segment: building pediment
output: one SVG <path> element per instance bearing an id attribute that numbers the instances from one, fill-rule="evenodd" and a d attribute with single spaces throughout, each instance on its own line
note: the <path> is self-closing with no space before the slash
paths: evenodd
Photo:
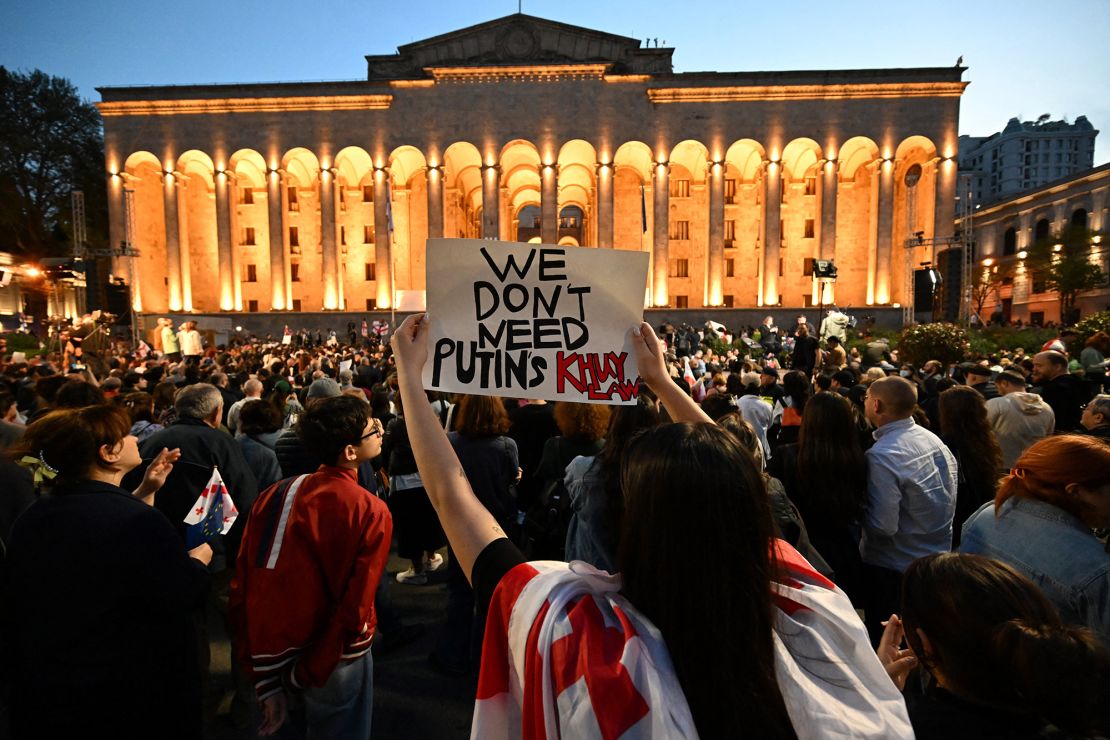
<path id="1" fill-rule="evenodd" d="M 507 67 L 519 68 L 549 65 L 565 69 L 602 67 L 607 71 L 630 74 L 656 74 L 672 72 L 672 48 L 640 48 L 640 40 L 520 14 L 515 14 L 399 47 L 396 55 L 367 55 L 368 79 L 372 81 L 444 78 L 444 70 Z"/>

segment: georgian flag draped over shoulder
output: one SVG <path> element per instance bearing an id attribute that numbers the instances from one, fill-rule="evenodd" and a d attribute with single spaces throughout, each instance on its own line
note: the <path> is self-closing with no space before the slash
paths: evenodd
<path id="1" fill-rule="evenodd" d="M 604 740 L 652 738 L 697 738 L 697 732 L 663 640 L 657 629 L 619 594 L 620 579 L 581 563 L 537 562 L 519 565 L 502 578 L 489 608 L 471 737 L 480 739 L 539 738 L 600 738 Z M 771 584 L 776 611 L 774 640 L 777 681 L 798 738 L 914 738 L 902 699 L 871 648 L 865 631 L 845 594 L 817 572 L 787 543 L 775 542 L 783 582 Z M 728 687 L 721 687 L 720 701 L 728 701 Z"/>
<path id="2" fill-rule="evenodd" d="M 238 515 L 238 511 L 218 470 L 214 466 L 212 476 L 184 520 L 188 526 L 186 530 L 186 548 L 191 549 L 209 541 L 219 534 L 228 534 Z"/>

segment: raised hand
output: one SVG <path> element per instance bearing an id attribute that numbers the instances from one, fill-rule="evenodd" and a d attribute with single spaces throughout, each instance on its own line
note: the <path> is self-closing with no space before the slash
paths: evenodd
<path id="1" fill-rule="evenodd" d="M 176 448 L 172 450 L 164 449 L 152 460 L 145 473 L 142 483 L 132 494 L 139 498 L 146 499 L 152 497 L 162 486 L 173 469 L 174 464 L 181 458 L 181 450 Z"/>
<path id="2" fill-rule="evenodd" d="M 427 314 L 416 314 L 406 318 L 394 333 L 390 341 L 399 374 L 421 373 L 428 356 L 428 334 L 429 326 Z"/>
<path id="3" fill-rule="evenodd" d="M 904 636 L 904 629 L 903 624 L 897 615 L 892 615 L 886 623 L 879 645 L 876 650 L 877 655 L 895 686 L 900 690 L 904 688 L 908 675 L 917 664 L 917 658 L 910 648 L 901 648 Z"/>

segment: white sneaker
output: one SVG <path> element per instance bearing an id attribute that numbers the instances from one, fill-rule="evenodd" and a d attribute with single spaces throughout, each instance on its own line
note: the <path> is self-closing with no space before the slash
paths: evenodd
<path id="1" fill-rule="evenodd" d="M 423 585 L 427 583 L 427 575 L 423 572 L 417 573 L 411 566 L 408 570 L 396 573 L 396 579 L 398 583 L 414 585 Z"/>
<path id="2" fill-rule="evenodd" d="M 430 558 L 425 557 L 424 563 L 425 565 L 425 572 L 434 572 L 441 568 L 444 564 L 444 559 L 439 553 L 434 553 L 432 557 Z"/>

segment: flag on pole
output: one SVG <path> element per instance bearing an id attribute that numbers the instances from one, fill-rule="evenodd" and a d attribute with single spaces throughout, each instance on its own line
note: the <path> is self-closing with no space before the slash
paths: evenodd
<path id="1" fill-rule="evenodd" d="M 227 534 L 238 516 L 238 511 L 217 468 L 214 466 L 212 476 L 184 520 L 188 526 L 186 530 L 186 548 L 191 549 L 210 541 L 218 534 Z"/>
<path id="2" fill-rule="evenodd" d="M 391 193 L 391 186 L 387 181 L 386 206 L 386 212 L 388 231 L 391 237 L 392 237 L 394 230 L 394 226 L 391 200 L 392 202 Z"/>
<path id="3" fill-rule="evenodd" d="M 647 227 L 646 206 L 645 193 L 645 189 L 643 185 L 641 185 L 641 215 L 642 233 L 646 233 L 648 229 Z"/>

